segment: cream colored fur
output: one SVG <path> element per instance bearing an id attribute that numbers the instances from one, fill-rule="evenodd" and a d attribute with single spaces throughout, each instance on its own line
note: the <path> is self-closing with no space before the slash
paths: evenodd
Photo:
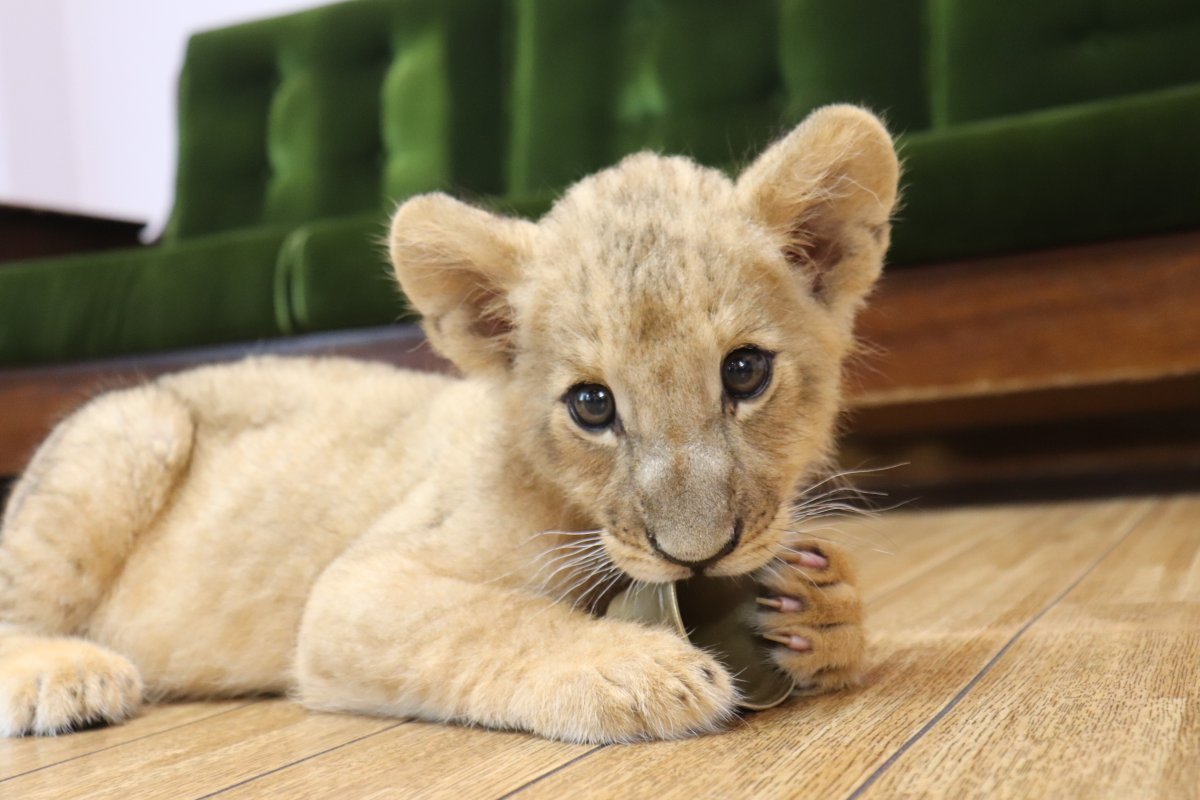
<path id="1" fill-rule="evenodd" d="M 670 633 L 591 614 L 625 579 L 668 582 L 691 574 L 650 548 L 647 531 L 676 560 L 703 561 L 736 538 L 736 548 L 709 568 L 710 575 L 755 573 L 777 608 L 765 606 L 755 623 L 781 643 L 773 657 L 808 692 L 852 683 L 862 658 L 861 609 L 845 554 L 792 532 L 793 500 L 828 456 L 854 314 L 880 270 L 899 173 L 891 141 L 875 117 L 854 107 L 823 108 L 771 148 L 735 182 L 686 160 L 641 153 L 578 183 L 540 223 L 503 219 L 437 194 L 414 198 L 397 210 L 390 247 L 400 283 L 422 313 L 429 337 L 467 376 L 458 380 L 351 361 L 259 358 L 182 373 L 96 399 L 62 423 L 39 451 L 8 502 L 0 545 L 0 732 L 11 735 L 60 732 L 89 721 L 121 721 L 148 698 L 288 692 L 310 707 L 478 723 L 589 743 L 676 736 L 717 728 L 735 709 L 734 682 L 719 661 Z M 724 355 L 745 344 L 775 352 L 773 379 L 762 396 L 736 404 L 723 398 L 720 371 Z M 616 398 L 620 427 L 589 433 L 573 423 L 562 397 L 579 382 L 604 383 Z"/>

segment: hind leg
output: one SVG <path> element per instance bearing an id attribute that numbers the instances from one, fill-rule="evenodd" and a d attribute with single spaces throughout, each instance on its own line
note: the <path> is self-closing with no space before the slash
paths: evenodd
<path id="1" fill-rule="evenodd" d="M 85 630 L 89 617 L 117 579 L 138 534 L 146 529 L 165 506 L 191 452 L 193 425 L 186 407 L 170 392 L 152 385 L 101 396 L 61 424 L 41 448 L 11 495 L 0 535 L 0 734 L 57 733 L 86 723 L 124 720 L 141 702 L 141 680 L 134 665 L 115 652 L 73 636 Z"/>

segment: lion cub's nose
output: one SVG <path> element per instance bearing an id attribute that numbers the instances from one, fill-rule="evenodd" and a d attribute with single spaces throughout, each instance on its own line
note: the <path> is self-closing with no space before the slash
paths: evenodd
<path id="1" fill-rule="evenodd" d="M 671 563 L 691 569 L 695 575 L 701 575 L 705 569 L 731 553 L 739 544 L 742 533 L 742 519 L 737 519 L 734 524 L 732 534 L 720 549 L 709 557 L 699 560 L 688 560 L 673 555 L 661 546 L 653 530 L 648 527 L 647 532 L 648 539 L 654 551 L 667 561 Z"/>

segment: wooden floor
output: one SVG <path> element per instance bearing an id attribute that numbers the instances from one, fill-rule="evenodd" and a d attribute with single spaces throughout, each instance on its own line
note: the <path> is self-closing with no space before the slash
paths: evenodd
<path id="1" fill-rule="evenodd" d="M 747 718 L 725 734 L 681 742 L 602 747 L 573 746 L 515 734 L 401 721 L 308 713 L 282 700 L 154 707 L 129 724 L 52 739 L 0 741 L 0 798 L 22 798 L 370 798 L 814 797 L 1093 798 L 1200 797 L 1200 495 L 891 514 L 874 524 L 843 526 L 841 536 L 859 551 L 873 640 L 869 677 L 864 688 L 837 696 L 802 700 Z"/>

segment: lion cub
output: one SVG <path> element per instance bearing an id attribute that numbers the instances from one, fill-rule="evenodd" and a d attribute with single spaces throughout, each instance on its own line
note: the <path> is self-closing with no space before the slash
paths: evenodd
<path id="1" fill-rule="evenodd" d="M 852 106 L 821 108 L 754 162 L 736 181 L 684 159 L 640 153 L 576 184 L 538 224 L 491 215 L 436 193 L 410 199 L 395 214 L 389 247 L 397 278 L 422 315 L 429 340 L 467 376 L 457 379 L 344 360 L 258 358 L 186 372 L 99 397 L 61 424 L 41 447 L 8 502 L 0 545 L 0 733 L 49 734 L 129 717 L 144 699 L 288 692 L 310 707 L 478 723 L 585 743 L 682 736 L 716 728 L 736 709 L 736 687 L 722 663 L 669 632 L 600 616 L 607 598 L 627 583 L 755 573 L 764 598 L 756 624 L 774 648 L 773 659 L 807 692 L 851 684 L 862 659 L 861 607 L 844 554 L 792 532 L 793 502 L 829 452 L 854 314 L 880 271 L 899 174 L 891 138 L 873 115 Z"/>

